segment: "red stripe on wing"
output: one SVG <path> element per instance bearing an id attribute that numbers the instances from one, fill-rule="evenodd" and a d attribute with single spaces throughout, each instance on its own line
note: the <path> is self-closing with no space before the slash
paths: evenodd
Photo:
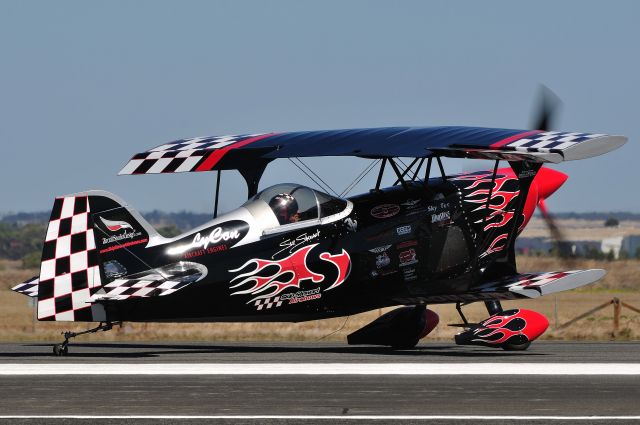
<path id="1" fill-rule="evenodd" d="M 538 134 L 544 131 L 540 130 L 532 130 L 534 131 L 529 131 L 521 133 L 508 137 L 490 145 L 490 148 L 498 148 L 503 146 L 531 135 Z"/>
<path id="2" fill-rule="evenodd" d="M 277 133 L 270 133 L 246 139 L 227 146 L 223 148 L 214 151 L 197 167 L 195 171 L 208 171 L 212 170 L 215 165 L 222 159 L 227 152 L 233 149 L 242 147 L 247 145 L 258 141 L 271 136 L 275 135 Z"/>

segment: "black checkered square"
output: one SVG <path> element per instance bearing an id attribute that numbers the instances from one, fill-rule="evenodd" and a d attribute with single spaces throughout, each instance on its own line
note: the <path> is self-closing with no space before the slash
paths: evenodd
<path id="1" fill-rule="evenodd" d="M 91 306 L 88 299 L 100 288 L 100 276 L 98 268 L 98 254 L 96 249 L 89 211 L 89 201 L 87 196 L 68 196 L 55 200 L 44 243 L 38 287 L 38 320 L 51 320 L 74 321 L 81 317 L 91 317 Z"/>

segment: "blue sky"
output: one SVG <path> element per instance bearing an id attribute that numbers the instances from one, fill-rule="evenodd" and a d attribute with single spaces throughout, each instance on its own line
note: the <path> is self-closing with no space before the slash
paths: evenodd
<path id="1" fill-rule="evenodd" d="M 557 129 L 627 135 L 631 141 L 621 149 L 601 157 L 558 165 L 571 178 L 548 203 L 554 211 L 599 211 L 622 210 L 640 212 L 640 195 L 636 189 L 640 134 L 640 57 L 638 53 L 640 2 L 536 1 L 385 2 L 379 1 L 217 1 L 111 1 L 107 2 L 69 1 L 5 1 L 0 4 L 0 142 L 3 147 L 0 166 L 0 212 L 49 209 L 54 196 L 90 189 L 104 189 L 118 194 L 138 209 L 212 211 L 214 173 L 159 176 L 115 176 L 132 154 L 177 138 L 242 133 L 401 125 L 467 125 L 527 129 L 538 84 L 545 83 L 565 102 Z M 366 164 L 362 159 L 311 159 L 307 161 L 340 193 Z M 269 166 L 262 187 L 282 181 L 310 182 L 286 160 Z M 239 177 L 223 173 L 223 208 L 230 208 L 243 202 L 244 188 Z M 449 170 L 456 172 L 468 166 L 458 161 L 448 161 Z M 368 189 L 364 183 L 355 192 Z"/>

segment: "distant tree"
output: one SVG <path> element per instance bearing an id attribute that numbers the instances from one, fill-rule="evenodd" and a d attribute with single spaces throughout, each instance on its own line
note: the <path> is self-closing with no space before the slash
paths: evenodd
<path id="1" fill-rule="evenodd" d="M 170 238 L 180 235 L 182 233 L 180 229 L 175 225 L 172 224 L 170 225 L 163 226 L 157 229 L 157 230 L 162 236 Z"/>
<path id="2" fill-rule="evenodd" d="M 637 259 L 640 259 L 640 247 L 639 247 L 637 248 L 636 249 L 634 257 Z"/>
<path id="3" fill-rule="evenodd" d="M 621 260 L 626 260 L 630 258 L 630 254 L 624 249 L 621 249 L 619 253 L 618 259 Z"/>
<path id="4" fill-rule="evenodd" d="M 586 249 L 584 257 L 590 259 L 600 260 L 604 259 L 605 256 L 603 252 L 594 247 L 590 247 Z"/>
<path id="5" fill-rule="evenodd" d="M 606 260 L 609 261 L 613 261 L 615 259 L 615 255 L 612 248 L 606 255 Z"/>
<path id="6" fill-rule="evenodd" d="M 619 226 L 619 220 L 615 218 L 611 217 L 604 222 L 604 226 L 607 227 L 615 227 Z"/>
<path id="7" fill-rule="evenodd" d="M 22 257 L 22 269 L 38 269 L 40 268 L 42 253 L 39 251 L 34 251 Z"/>

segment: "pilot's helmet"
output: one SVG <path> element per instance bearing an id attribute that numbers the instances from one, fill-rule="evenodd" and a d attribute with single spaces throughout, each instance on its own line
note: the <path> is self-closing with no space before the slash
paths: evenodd
<path id="1" fill-rule="evenodd" d="M 269 206 L 271 207 L 278 219 L 280 224 L 286 224 L 292 222 L 292 218 L 298 211 L 298 206 L 297 202 L 293 196 L 288 193 L 284 193 L 274 196 L 269 202 Z"/>

